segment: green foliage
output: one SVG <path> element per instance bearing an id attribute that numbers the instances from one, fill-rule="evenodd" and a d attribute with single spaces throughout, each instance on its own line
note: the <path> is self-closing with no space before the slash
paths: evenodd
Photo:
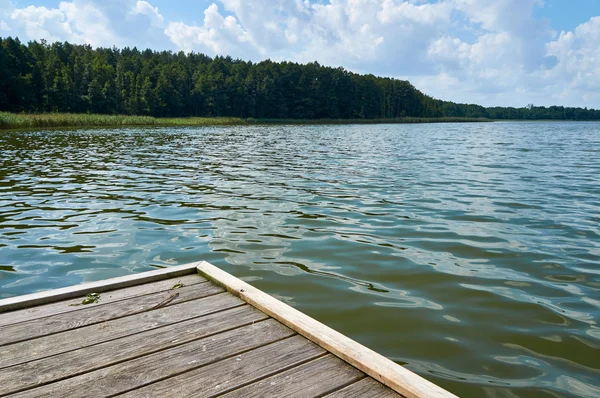
<path id="1" fill-rule="evenodd" d="M 356 120 L 408 120 L 412 118 L 464 118 L 600 120 L 600 111 L 577 108 L 550 107 L 504 108 L 485 108 L 477 105 L 457 104 L 434 99 L 420 92 L 407 81 L 356 74 L 341 68 L 324 67 L 316 62 L 304 65 L 288 62 L 275 63 L 269 60 L 255 63 L 224 57 L 211 58 L 203 54 L 141 51 L 136 48 L 110 49 L 63 43 L 30 42 L 26 45 L 11 37 L 0 40 L 0 112 L 50 112 L 72 114 L 88 113 L 97 115 L 82 115 L 80 119 L 73 115 L 42 115 L 20 119 L 16 116 L 9 126 L 40 127 L 90 125 L 205 124 L 206 120 L 187 119 L 191 117 L 216 117 L 235 118 L 237 124 L 241 119 Z M 114 115 L 139 115 L 166 118 L 187 118 L 183 120 L 125 119 L 108 119 L 97 114 Z"/>
<path id="2" fill-rule="evenodd" d="M 100 299 L 100 295 L 97 293 L 91 293 L 87 294 L 85 299 L 82 301 L 82 305 L 85 305 L 97 303 Z"/>
<path id="3" fill-rule="evenodd" d="M 107 115 L 91 114 L 77 114 L 59 113 L 37 114 L 17 114 L 6 112 L 0 112 L 0 129 L 45 128 L 72 127 L 92 127 L 115 126 L 204 126 L 235 125 L 246 124 L 246 121 L 238 118 L 228 118 L 224 117 L 214 118 L 156 118 L 148 116 Z"/>
<path id="4" fill-rule="evenodd" d="M 90 293 L 86 295 L 86 297 L 82 300 L 81 304 L 70 304 L 70 306 L 76 306 L 94 304 L 98 303 L 100 299 L 100 294 L 98 293 Z"/>
<path id="5" fill-rule="evenodd" d="M 490 121 L 489 119 L 479 118 L 420 118 L 410 117 L 390 119 L 257 119 L 251 118 L 245 119 L 229 117 L 199 117 L 177 118 L 155 118 L 151 116 L 137 116 L 115 115 L 50 113 L 46 114 L 18 114 L 6 112 L 0 112 L 0 130 L 34 128 L 83 127 L 153 126 L 220 126 L 243 125 L 296 124 L 335 124 L 362 123 L 367 124 L 390 123 L 416 123 L 481 122 Z"/>

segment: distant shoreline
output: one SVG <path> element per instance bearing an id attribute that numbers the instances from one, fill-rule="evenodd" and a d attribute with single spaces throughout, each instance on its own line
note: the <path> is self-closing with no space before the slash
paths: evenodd
<path id="1" fill-rule="evenodd" d="M 429 118 L 411 117 L 388 119 L 251 119 L 224 117 L 205 117 L 159 118 L 148 116 L 111 115 L 89 114 L 54 113 L 32 114 L 18 114 L 6 112 L 0 112 L 0 130 L 5 130 L 72 128 L 117 127 L 190 127 L 272 125 L 337 125 L 348 124 L 352 125 L 361 124 L 418 124 L 441 123 L 474 123 L 497 122 L 563 122 L 586 121 L 582 120 L 529 119 L 525 120 L 519 119 L 499 119 L 452 117 Z M 589 122 L 599 122 L 593 120 Z"/>
<path id="2" fill-rule="evenodd" d="M 250 119 L 223 117 L 158 118 L 147 116 L 109 115 L 87 114 L 52 113 L 38 114 L 20 114 L 0 112 L 0 130 L 80 127 L 84 128 L 103 127 L 154 127 L 215 126 L 270 125 L 313 125 L 326 124 L 330 125 L 337 124 L 407 124 L 430 123 L 456 123 L 491 122 L 494 120 L 482 118 L 472 118 L 450 117 L 430 118 L 410 117 L 390 119 L 256 119 Z"/>
<path id="3" fill-rule="evenodd" d="M 563 122 L 567 123 L 576 122 L 585 122 L 596 123 L 600 122 L 600 120 L 578 119 L 549 119 L 545 118 L 547 119 L 492 119 L 492 121 L 497 122 Z"/>

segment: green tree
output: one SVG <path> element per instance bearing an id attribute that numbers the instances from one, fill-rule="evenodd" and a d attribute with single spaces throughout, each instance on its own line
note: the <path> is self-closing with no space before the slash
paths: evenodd
<path id="1" fill-rule="evenodd" d="M 498 107 L 487 108 L 473 104 L 461 104 L 435 99 L 422 93 L 407 81 L 352 73 L 340 67 L 334 68 L 323 66 L 316 62 L 305 64 L 266 61 L 255 63 L 219 56 L 213 59 L 205 54 L 131 49 L 102 48 L 64 43 L 31 42 L 24 44 L 17 39 L 0 37 L 0 110 L 17 112 L 26 111 L 56 111 L 135 114 L 159 116 L 234 116 L 238 117 L 315 119 L 322 118 L 355 118 L 366 119 L 407 117 L 482 117 L 505 119 L 600 120 L 600 110 L 554 106 Z"/>

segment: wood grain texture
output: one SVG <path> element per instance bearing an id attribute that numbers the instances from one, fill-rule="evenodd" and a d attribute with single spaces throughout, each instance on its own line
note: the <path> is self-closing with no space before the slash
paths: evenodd
<path id="1" fill-rule="evenodd" d="M 288 398 L 317 397 L 366 377 L 363 373 L 332 355 L 328 355 L 291 369 L 277 374 L 231 392 L 222 396 L 229 398 L 257 398 L 284 397 Z"/>
<path id="2" fill-rule="evenodd" d="M 371 378 L 367 377 L 351 385 L 327 395 L 323 398 L 398 398 L 402 398 L 402 396 L 382 384 Z"/>
<path id="3" fill-rule="evenodd" d="M 3 369 L 0 373 L 0 396 L 33 388 L 56 381 L 75 376 L 145 355 L 180 345 L 212 335 L 264 320 L 268 317 L 263 313 L 246 304 L 239 307 L 141 333 L 73 351 Z"/>
<path id="4" fill-rule="evenodd" d="M 165 307 L 223 292 L 223 289 L 211 283 L 206 283 L 184 287 L 171 291 L 165 291 L 122 300 L 115 302 L 110 305 L 93 306 L 89 305 L 77 311 L 64 313 L 0 327 L 0 346 L 53 334 L 90 325 L 97 324 L 128 316 L 153 310 L 159 303 L 164 303 Z"/>
<path id="5" fill-rule="evenodd" d="M 148 330 L 154 329 L 233 307 L 240 306 L 244 301 L 225 292 L 217 295 L 187 302 L 99 324 L 84 327 L 57 334 L 0 347 L 0 369 L 6 367 L 35 360 L 97 344 L 107 341 L 132 335 Z"/>
<path id="6" fill-rule="evenodd" d="M 152 271 L 99 281 L 82 284 L 59 289 L 51 290 L 15 297 L 0 300 L 0 313 L 11 311 L 54 302 L 82 296 L 92 292 L 105 292 L 111 290 L 172 278 L 195 273 L 197 263 L 188 264 Z"/>
<path id="7" fill-rule="evenodd" d="M 175 284 L 180 282 L 185 286 L 209 282 L 205 279 L 197 274 L 193 274 L 171 279 L 158 281 L 105 292 L 101 294 L 101 300 L 96 304 L 90 304 L 90 306 L 97 306 L 109 304 L 120 300 L 168 290 Z M 72 306 L 81 303 L 85 295 L 82 295 L 76 298 L 44 305 L 40 305 L 25 309 L 3 313 L 0 317 L 0 326 L 3 326 L 68 312 L 76 311 L 85 308 L 81 306 Z"/>
<path id="8" fill-rule="evenodd" d="M 123 398 L 178 397 L 207 397 L 226 392 L 281 371 L 327 354 L 324 350 L 301 336 L 296 335 L 291 337 L 244 353 L 183 374 L 130 392 L 118 397 Z"/>
<path id="9" fill-rule="evenodd" d="M 248 303 L 283 323 L 305 337 L 399 393 L 409 398 L 456 398 L 456 396 L 377 353 L 359 344 L 351 339 L 257 289 L 235 277 L 206 262 L 201 262 L 198 266 L 198 272 L 203 276 L 219 284 Z"/>
<path id="10" fill-rule="evenodd" d="M 58 398 L 69 397 L 74 398 L 105 397 L 129 391 L 182 373 L 245 351 L 279 340 L 295 333 L 272 319 L 199 340 L 132 360 L 44 386 L 12 395 L 9 397 L 35 397 Z"/>
<path id="11" fill-rule="evenodd" d="M 450 398 L 455 396 L 261 291 L 205 262 L 201 262 L 105 281 L 0 301 L 0 396 L 25 397 L 71 397 L 110 396 L 139 397 L 154 396 L 301 397 L 324 396 L 332 398 L 369 396 L 387 398 L 412 397 Z M 70 307 L 89 292 L 102 292 L 100 305 Z M 180 281 L 186 286 L 172 291 L 171 287 Z M 362 371 L 387 385 L 381 384 L 365 375 Z M 197 269 L 206 279 L 193 273 Z M 225 293 L 218 284 L 234 294 Z"/>

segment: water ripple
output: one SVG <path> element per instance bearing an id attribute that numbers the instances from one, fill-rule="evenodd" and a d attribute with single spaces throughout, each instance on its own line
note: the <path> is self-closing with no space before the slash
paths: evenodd
<path id="1" fill-rule="evenodd" d="M 591 123 L 495 123 L 491 124 L 341 126 L 307 126 L 53 131 L 1 133 L 0 141 L 0 298 L 205 259 L 213 262 L 462 396 L 553 397 L 599 397 L 600 353 L 600 158 L 594 156 L 600 146 L 600 125 Z"/>

